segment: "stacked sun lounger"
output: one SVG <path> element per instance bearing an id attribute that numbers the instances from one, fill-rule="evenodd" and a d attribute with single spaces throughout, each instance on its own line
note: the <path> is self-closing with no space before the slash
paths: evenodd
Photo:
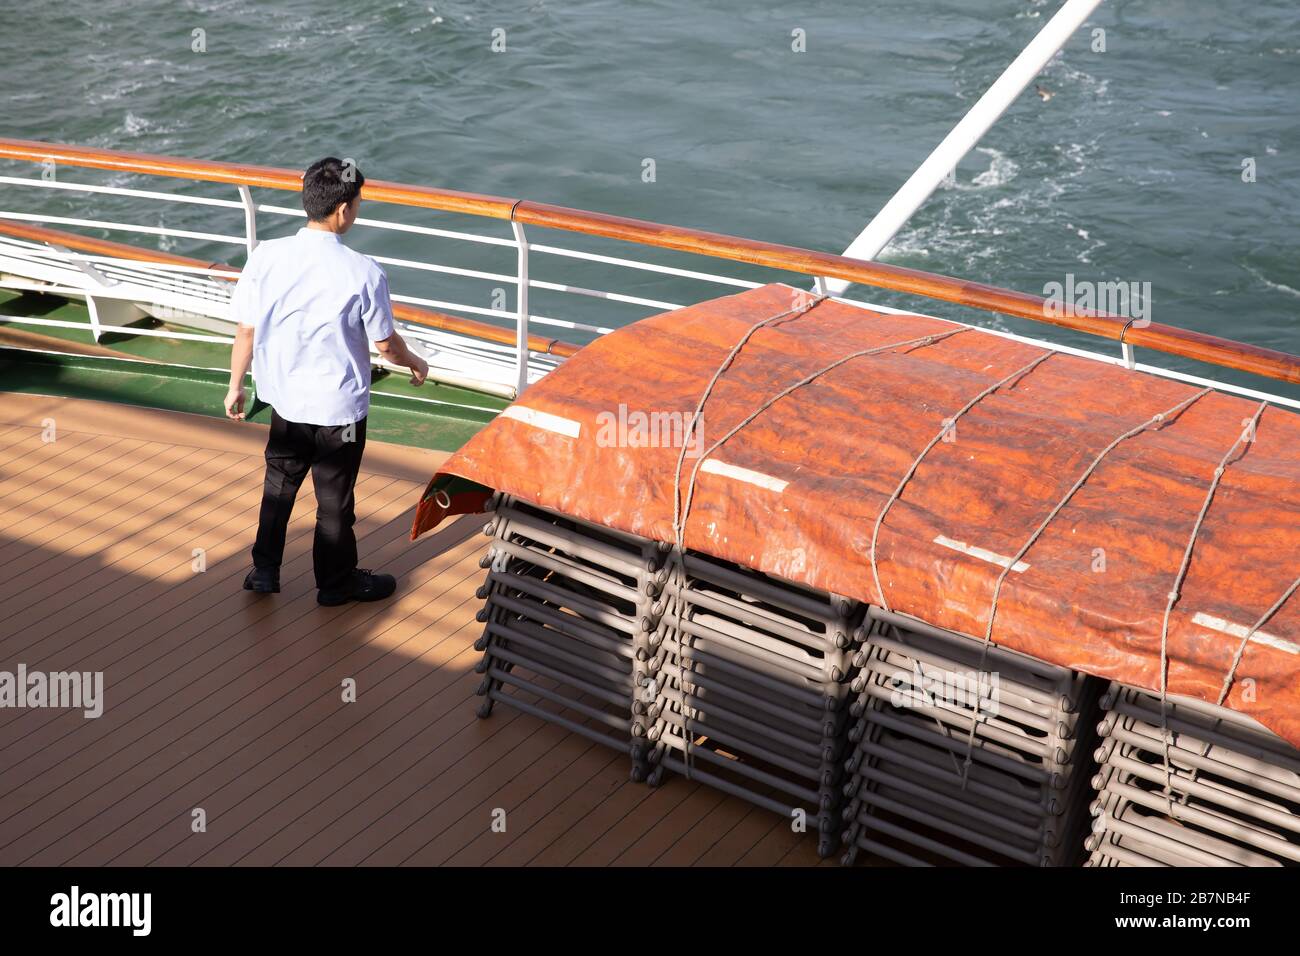
<path id="1" fill-rule="evenodd" d="M 658 631 L 651 637 L 657 651 L 650 667 L 655 691 L 651 728 L 653 784 L 667 771 L 678 773 L 777 812 L 789 820 L 793 829 L 819 834 L 819 851 L 824 857 L 836 852 L 848 691 L 861 615 L 860 604 L 690 553 L 683 560 L 672 558 Z"/>
<path id="2" fill-rule="evenodd" d="M 1101 701 L 1107 712 L 1099 727 L 1103 738 L 1096 755 L 1101 766 L 1094 780 L 1093 831 L 1087 840 L 1089 866 L 1275 866 L 1300 864 L 1300 752 L 1249 718 L 1235 711 L 1182 697 L 1169 698 L 1163 707 L 1156 695 L 1114 684 Z"/>
<path id="3" fill-rule="evenodd" d="M 673 772 L 771 810 L 789 820 L 793 830 L 817 834 L 819 852 L 853 863 L 861 853 L 905 865 L 1072 865 L 1090 852 L 1089 865 L 1275 865 L 1300 863 L 1300 752 L 1237 712 L 1178 697 L 1164 704 L 1146 692 L 1106 683 L 1064 668 L 850 600 L 563 515 L 502 495 L 491 500 L 480 637 L 483 717 L 499 702 L 631 755 L 632 778 L 657 783 Z"/>
<path id="4" fill-rule="evenodd" d="M 854 750 L 847 762 L 844 864 L 852 863 L 860 850 L 903 865 L 1068 865 L 1078 860 L 1087 826 L 1088 763 L 1096 738 L 1097 700 L 1104 683 L 993 645 L 981 659 L 982 642 L 872 608 L 853 687 L 856 697 L 851 709 L 856 721 L 849 734 Z"/>
<path id="5" fill-rule="evenodd" d="M 486 718 L 497 701 L 631 754 L 633 779 L 645 777 L 646 724 L 632 710 L 646 707 L 636 703 L 636 690 L 648 681 L 644 668 L 650 655 L 649 635 L 656 629 L 656 604 L 667 572 L 663 566 L 666 549 L 649 541 L 532 506 L 515 499 L 498 496 L 489 504 L 494 515 L 484 530 L 493 540 L 483 563 L 490 570 L 478 596 L 487 599 L 478 616 L 486 625 L 476 647 L 485 653 L 477 669 L 486 675 L 477 692 L 487 698 L 478 713 Z"/>

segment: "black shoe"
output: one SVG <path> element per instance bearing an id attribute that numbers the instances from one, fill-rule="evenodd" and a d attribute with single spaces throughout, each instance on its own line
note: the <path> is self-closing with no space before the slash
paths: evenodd
<path id="1" fill-rule="evenodd" d="M 351 579 L 341 587 L 319 590 L 317 599 L 319 604 L 326 606 L 338 606 L 354 600 L 366 602 L 382 600 L 392 595 L 396 587 L 396 580 L 391 574 L 375 573 L 365 569 L 357 569 L 352 572 Z"/>
<path id="2" fill-rule="evenodd" d="M 261 593 L 276 593 L 280 592 L 279 573 L 278 568 L 258 568 L 254 567 L 248 574 L 244 580 L 243 589 Z"/>

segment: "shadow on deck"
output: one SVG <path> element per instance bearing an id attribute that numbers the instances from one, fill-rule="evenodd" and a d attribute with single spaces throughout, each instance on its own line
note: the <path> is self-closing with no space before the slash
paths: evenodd
<path id="1" fill-rule="evenodd" d="M 242 592 L 260 492 L 265 427 L 102 403 L 5 393 L 0 438 L 0 671 L 103 671 L 105 707 L 97 720 L 70 709 L 0 708 L 0 865 L 320 865 L 637 865 L 818 864 L 813 836 L 796 834 L 775 814 L 675 777 L 656 789 L 628 781 L 628 758 L 533 717 L 500 707 L 489 720 L 476 719 L 479 558 L 485 547 L 476 518 L 465 518 L 412 545 L 407 537 L 415 501 L 442 454 L 370 442 L 358 488 L 358 536 L 363 565 L 396 573 L 400 592 L 386 603 L 325 609 L 316 605 L 310 563 L 314 500 L 309 479 L 296 507 L 278 596 Z M 506 833 L 490 828 L 497 808 L 506 811 Z M 343 682 L 356 683 L 356 703 L 343 702 Z M 50 418 L 57 440 L 42 440 Z M 194 832 L 199 809 L 207 829 Z"/>

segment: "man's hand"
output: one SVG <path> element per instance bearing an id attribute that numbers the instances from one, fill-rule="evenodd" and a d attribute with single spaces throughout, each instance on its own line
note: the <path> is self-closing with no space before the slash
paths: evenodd
<path id="1" fill-rule="evenodd" d="M 233 420 L 244 420 L 245 392 L 244 385 L 245 377 L 251 365 L 254 347 L 254 329 L 241 323 L 237 327 L 231 358 L 231 375 L 229 389 L 224 403 L 227 417 Z"/>
<path id="2" fill-rule="evenodd" d="M 246 397 L 245 389 L 241 386 L 232 386 L 227 393 L 224 403 L 227 417 L 233 420 L 244 420 L 245 416 L 244 409 Z"/>
<path id="3" fill-rule="evenodd" d="M 416 351 L 410 348 L 399 333 L 395 332 L 388 338 L 374 343 L 381 358 L 391 365 L 410 368 L 411 374 L 410 383 L 419 387 L 426 379 L 429 371 L 427 361 Z"/>
<path id="4" fill-rule="evenodd" d="M 410 364 L 410 370 L 412 374 L 410 381 L 412 385 L 419 386 L 423 384 L 427 378 L 429 369 L 427 361 L 412 352 L 412 361 Z"/>

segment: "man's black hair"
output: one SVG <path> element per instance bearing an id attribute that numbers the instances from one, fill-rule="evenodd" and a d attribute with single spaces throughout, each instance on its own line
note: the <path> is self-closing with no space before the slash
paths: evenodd
<path id="1" fill-rule="evenodd" d="M 320 221 L 331 215 L 340 203 L 349 203 L 358 195 L 365 180 L 359 168 L 350 160 L 345 161 L 334 157 L 326 157 L 310 165 L 303 176 L 302 205 L 310 221 Z"/>

